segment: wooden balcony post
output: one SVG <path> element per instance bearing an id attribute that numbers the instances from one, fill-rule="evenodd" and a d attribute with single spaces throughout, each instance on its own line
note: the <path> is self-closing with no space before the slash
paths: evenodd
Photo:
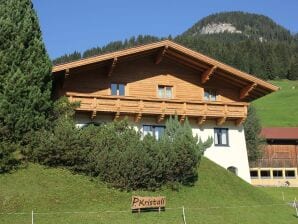
<path id="1" fill-rule="evenodd" d="M 142 116 L 143 105 L 143 101 L 141 99 L 139 102 L 139 113 L 136 114 L 134 122 L 135 121 L 137 123 L 141 120 Z"/>
<path id="2" fill-rule="evenodd" d="M 203 124 L 206 120 L 206 116 L 200 116 L 199 118 L 198 116 L 197 123 L 200 127 L 201 124 L 202 126 Z"/>

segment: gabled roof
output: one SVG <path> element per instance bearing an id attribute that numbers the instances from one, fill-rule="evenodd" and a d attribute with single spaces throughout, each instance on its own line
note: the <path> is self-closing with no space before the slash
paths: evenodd
<path id="1" fill-rule="evenodd" d="M 298 127 L 270 127 L 268 128 L 262 128 L 261 135 L 262 136 L 267 139 L 271 139 L 286 140 L 298 140 Z"/>
<path id="2" fill-rule="evenodd" d="M 87 58 L 67 63 L 54 66 L 52 71 L 54 74 L 95 64 L 104 62 L 115 61 L 127 60 L 127 58 L 132 58 L 144 54 L 154 54 L 163 56 L 174 60 L 178 63 L 188 66 L 199 71 L 207 76 L 207 80 L 209 79 L 208 75 L 214 73 L 213 77 L 218 77 L 232 82 L 240 88 L 247 100 L 252 100 L 263 96 L 279 89 L 279 88 L 263 80 L 244 72 L 197 52 L 180 45 L 168 40 L 158 42 L 149 44 L 100 55 Z"/>

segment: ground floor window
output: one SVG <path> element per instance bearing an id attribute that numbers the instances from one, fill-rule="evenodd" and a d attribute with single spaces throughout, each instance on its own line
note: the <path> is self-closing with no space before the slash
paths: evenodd
<path id="1" fill-rule="evenodd" d="M 283 178 L 283 171 L 281 170 L 273 170 L 273 178 L 277 179 L 282 178 Z"/>
<path id="2" fill-rule="evenodd" d="M 251 178 L 254 179 L 258 178 L 258 171 L 256 170 L 251 170 L 250 173 Z"/>
<path id="3" fill-rule="evenodd" d="M 295 176 L 295 170 L 285 170 L 285 174 L 286 178 L 295 178 L 296 174 Z"/>
<path id="4" fill-rule="evenodd" d="M 160 138 L 163 134 L 165 130 L 165 126 L 157 125 L 143 125 L 143 134 L 144 136 L 148 134 L 149 134 L 156 138 L 156 139 L 160 139 Z"/>
<path id="5" fill-rule="evenodd" d="M 215 146 L 228 146 L 229 142 L 228 137 L 228 129 L 226 128 L 214 128 L 214 142 Z"/>
<path id="6" fill-rule="evenodd" d="M 271 177 L 270 172 L 270 170 L 261 170 L 260 172 L 261 178 L 267 179 Z"/>

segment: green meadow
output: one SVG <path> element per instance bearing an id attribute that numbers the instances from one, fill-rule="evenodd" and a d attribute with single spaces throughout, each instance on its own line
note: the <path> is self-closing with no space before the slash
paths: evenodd
<path id="1" fill-rule="evenodd" d="M 246 183 L 236 176 L 204 158 L 199 169 L 199 179 L 195 186 L 190 187 L 182 186 L 177 190 L 173 190 L 168 187 L 154 192 L 141 191 L 131 192 L 124 192 L 108 187 L 103 183 L 89 177 L 72 173 L 64 169 L 50 168 L 34 164 L 10 174 L 0 175 L 0 223 L 11 224 L 18 224 L 31 223 L 31 210 L 35 212 L 34 219 L 34 224 L 67 224 L 74 223 L 78 224 L 112 223 L 118 224 L 139 223 L 183 223 L 182 214 L 182 206 L 185 206 L 185 215 L 187 223 L 204 223 L 208 224 L 223 223 L 258 223 L 266 224 L 297 223 L 298 219 L 295 216 L 295 209 L 287 204 L 294 196 L 298 195 L 298 191 L 286 188 L 275 189 L 271 188 L 257 188 Z M 167 196 L 166 211 L 160 213 L 156 212 L 147 212 L 139 214 L 132 214 L 130 209 L 131 195 L 156 196 Z M 282 200 L 281 191 L 288 196 L 285 201 Z"/>

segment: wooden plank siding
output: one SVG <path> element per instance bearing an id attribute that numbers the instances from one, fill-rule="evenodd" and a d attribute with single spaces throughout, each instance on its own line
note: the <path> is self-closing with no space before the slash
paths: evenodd
<path id="1" fill-rule="evenodd" d="M 298 167 L 297 159 L 298 151 L 298 145 L 292 141 L 287 144 L 286 142 L 284 143 L 278 144 L 270 143 L 265 146 L 263 150 L 263 155 L 261 159 L 259 159 L 255 162 L 251 163 L 251 167 L 288 167 L 286 168 L 293 167 Z"/>
<path id="2" fill-rule="evenodd" d="M 204 84 L 201 83 L 201 75 L 203 71 L 196 70 L 174 62 L 168 58 L 164 58 L 159 64 L 155 64 L 153 56 L 142 56 L 129 61 L 119 61 L 113 69 L 113 73 L 109 74 L 107 65 L 101 65 L 71 70 L 69 75 L 64 78 L 63 84 L 57 91 L 59 96 L 66 95 L 73 101 L 81 101 L 80 107 L 76 110 L 85 111 L 112 112 L 118 112 L 128 114 L 136 114 L 140 113 L 149 115 L 160 114 L 170 115 L 175 114 L 196 117 L 206 116 L 210 118 L 225 117 L 232 120 L 241 118 L 246 119 L 248 102 L 241 102 L 240 97 L 241 88 L 226 80 L 220 80 L 216 79 L 216 73 Z M 172 99 L 162 99 L 158 98 L 158 85 L 172 86 L 173 90 L 173 95 Z M 111 83 L 121 83 L 126 85 L 125 90 L 125 96 L 111 96 L 111 92 L 110 87 Z M 204 101 L 204 88 L 217 91 L 217 101 L 213 102 L 208 101 Z"/>

